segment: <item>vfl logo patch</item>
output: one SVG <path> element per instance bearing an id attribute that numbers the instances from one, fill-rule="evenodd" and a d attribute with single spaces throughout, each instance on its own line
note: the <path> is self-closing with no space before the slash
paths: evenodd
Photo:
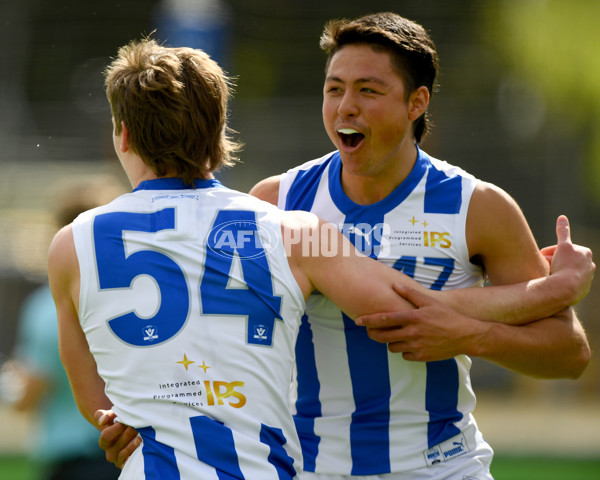
<path id="1" fill-rule="evenodd" d="M 262 325 L 258 325 L 254 327 L 254 331 L 253 338 L 260 341 L 264 341 L 268 339 L 268 329 L 266 326 Z"/>
<path id="2" fill-rule="evenodd" d="M 158 338 L 157 329 L 154 325 L 149 325 L 143 328 L 143 340 L 147 342 L 151 342 L 157 340 Z"/>

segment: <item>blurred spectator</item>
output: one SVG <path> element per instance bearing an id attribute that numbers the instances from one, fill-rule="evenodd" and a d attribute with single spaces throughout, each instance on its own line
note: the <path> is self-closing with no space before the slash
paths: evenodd
<path id="1" fill-rule="evenodd" d="M 228 4 L 222 0 L 161 0 L 155 14 L 155 23 L 158 29 L 158 37 L 165 41 L 170 47 L 178 47 L 182 46 L 201 49 L 207 53 L 226 70 L 231 70 L 230 59 L 230 34 L 231 10 Z"/>
<path id="2" fill-rule="evenodd" d="M 31 459 L 39 466 L 43 480 L 103 480 L 116 479 L 121 471 L 105 460 L 104 452 L 98 446 L 99 432 L 82 417 L 77 408 L 59 356 L 56 312 L 49 287 L 45 285 L 35 290 L 25 301 L 21 311 L 15 349 L 12 357 L 3 368 L 2 382 L 3 400 L 11 402 L 15 410 L 34 413 L 36 417 L 34 437 L 30 453 Z M 63 189 L 56 203 L 55 219 L 59 227 L 69 224 L 79 213 L 109 201 L 121 193 L 115 180 L 103 179 Z"/>
<path id="3" fill-rule="evenodd" d="M 157 29 L 156 37 L 170 47 L 187 47 L 203 50 L 225 70 L 231 72 L 233 68 L 231 45 L 233 15 L 231 6 L 225 0 L 159 0 L 154 12 L 154 24 Z M 224 169 L 218 172 L 217 178 L 224 180 L 229 177 L 229 169 Z"/>

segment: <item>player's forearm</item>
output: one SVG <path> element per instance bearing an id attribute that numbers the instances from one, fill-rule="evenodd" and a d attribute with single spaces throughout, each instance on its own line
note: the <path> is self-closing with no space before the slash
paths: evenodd
<path id="1" fill-rule="evenodd" d="M 493 321 L 515 325 L 522 325 L 538 319 L 549 317 L 572 304 L 577 299 L 577 288 L 567 276 L 554 275 L 516 284 L 507 285 L 446 290 L 433 293 L 436 298 L 462 313 L 471 317 L 487 321 Z"/>
<path id="2" fill-rule="evenodd" d="M 97 421 L 94 415 L 97 410 L 109 410 L 112 406 L 112 404 L 108 398 L 103 394 L 98 398 L 90 399 L 74 394 L 75 399 L 79 410 L 83 417 L 93 426 L 99 430 L 102 430 Z"/>
<path id="3" fill-rule="evenodd" d="M 537 378 L 578 378 L 584 371 L 590 360 L 590 349 L 583 329 L 571 310 L 571 308 L 553 317 L 520 326 L 507 325 L 499 323 L 488 323 L 486 331 L 473 343 L 470 355 L 480 357 L 514 371 Z"/>

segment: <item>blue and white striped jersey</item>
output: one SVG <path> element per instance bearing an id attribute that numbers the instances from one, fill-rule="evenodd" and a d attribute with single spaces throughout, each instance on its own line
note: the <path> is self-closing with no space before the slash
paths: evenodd
<path id="1" fill-rule="evenodd" d="M 296 424 L 300 437 L 306 471 L 344 475 L 371 475 L 406 471 L 438 463 L 476 448 L 475 436 L 480 436 L 471 413 L 475 405 L 475 397 L 470 384 L 470 358 L 462 356 L 445 361 L 425 363 L 405 361 L 400 354 L 389 353 L 385 345 L 369 340 L 364 328 L 358 327 L 327 299 L 314 293 L 308 300 L 296 347 L 297 373 L 292 395 Z M 477 180 L 462 170 L 430 157 L 420 149 L 412 173 L 388 197 L 372 205 L 357 205 L 345 195 L 340 183 L 341 161 L 338 151 L 290 170 L 280 177 L 279 207 L 288 210 L 308 210 L 336 225 L 364 253 L 400 270 L 431 289 L 468 287 L 482 282 L 482 270 L 470 263 L 465 236 L 465 228 L 468 205 Z"/>
<path id="2" fill-rule="evenodd" d="M 252 197 L 226 188 L 215 180 L 197 181 L 195 189 L 185 187 L 180 179 L 158 179 L 144 182 L 133 192 L 81 215 L 74 223 L 73 232 L 81 276 L 79 319 L 119 420 L 138 429 L 144 442 L 127 462 L 121 479 L 193 480 L 230 478 L 267 479 L 295 479 L 302 466 L 300 448 L 289 406 L 289 389 L 294 363 L 294 346 L 305 302 L 291 271 L 282 244 L 279 209 Z"/>

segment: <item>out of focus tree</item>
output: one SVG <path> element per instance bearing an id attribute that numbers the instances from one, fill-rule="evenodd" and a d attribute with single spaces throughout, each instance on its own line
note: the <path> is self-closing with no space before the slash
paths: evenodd
<path id="1" fill-rule="evenodd" d="M 528 0 L 523 1 L 491 0 L 486 3 L 486 20 L 482 25 L 486 36 L 516 76 L 528 84 L 533 95 L 541 95 L 545 108 L 559 113 L 564 131 L 578 130 L 587 141 L 585 162 L 581 175 L 587 198 L 593 199 L 595 204 L 600 204 L 600 137 L 597 133 L 600 128 L 600 56 L 597 49 L 600 44 L 600 3 L 596 0 Z"/>

